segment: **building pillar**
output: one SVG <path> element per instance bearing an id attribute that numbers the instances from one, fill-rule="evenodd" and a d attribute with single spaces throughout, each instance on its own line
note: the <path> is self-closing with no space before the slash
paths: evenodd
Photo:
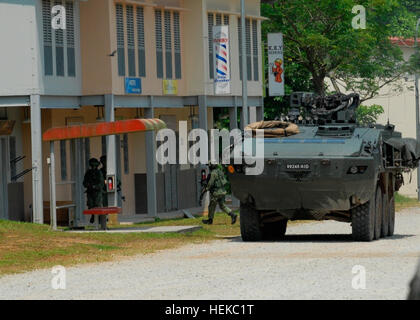
<path id="1" fill-rule="evenodd" d="M 115 181 L 116 187 L 118 183 L 117 178 L 117 171 L 116 167 L 117 163 L 116 154 L 117 154 L 116 149 L 116 135 L 107 136 L 107 154 L 106 152 L 107 160 L 107 175 L 111 175 L 115 176 Z M 105 106 L 105 122 L 111 122 L 115 121 L 115 103 L 113 94 L 109 94 L 104 96 Z M 118 202 L 117 203 L 117 198 L 118 192 L 116 191 L 108 194 L 108 207 L 116 207 Z"/>
<path id="2" fill-rule="evenodd" d="M 264 119 L 264 107 L 262 106 L 256 108 L 256 121 L 263 121 Z"/>
<path id="3" fill-rule="evenodd" d="M 237 97 L 234 97 L 234 107 L 230 107 L 229 110 L 229 122 L 230 130 L 237 129 L 238 127 L 238 114 L 237 109 L 238 111 L 237 104 Z"/>
<path id="4" fill-rule="evenodd" d="M 7 144 L 7 139 L 0 136 L 0 164 L 1 162 L 0 171 L 0 219 L 6 220 L 9 218 L 8 199 L 8 185 L 7 168 L 8 158 L 7 153 L 8 155 Z"/>
<path id="5" fill-rule="evenodd" d="M 146 131 L 145 135 L 146 143 L 146 154 L 147 188 L 147 207 L 148 215 L 152 217 L 157 217 L 157 198 L 156 175 L 156 171 L 157 166 L 156 159 L 156 146 L 155 131 Z M 145 109 L 145 118 L 154 118 L 153 100 L 151 98 L 151 104 L 150 108 Z"/>
<path id="6" fill-rule="evenodd" d="M 205 96 L 200 96 L 198 97 L 199 109 L 199 128 L 204 130 L 207 131 L 208 131 L 208 120 L 207 101 L 207 97 Z"/>
<path id="7" fill-rule="evenodd" d="M 250 107 L 248 108 L 249 112 L 249 122 L 252 123 L 256 122 L 257 120 L 257 107 Z"/>
<path id="8" fill-rule="evenodd" d="M 41 100 L 40 95 L 31 95 L 30 100 L 31 108 L 31 132 L 32 166 L 32 200 L 33 222 L 39 224 L 43 224 L 43 183 L 42 160 L 42 130 L 41 107 L 40 102 Z"/>
<path id="9" fill-rule="evenodd" d="M 234 97 L 234 107 L 229 108 L 229 114 L 230 126 L 230 130 L 238 129 L 238 116 L 237 97 Z M 232 207 L 234 208 L 238 208 L 240 204 L 239 200 L 233 196 L 233 193 L 231 196 L 232 203 Z M 229 141 L 232 143 L 235 141 Z"/>

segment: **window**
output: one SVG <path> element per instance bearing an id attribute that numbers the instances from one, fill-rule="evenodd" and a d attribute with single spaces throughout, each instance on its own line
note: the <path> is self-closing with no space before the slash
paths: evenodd
<path id="1" fill-rule="evenodd" d="M 156 9 L 155 14 L 156 49 L 157 63 L 157 77 L 162 79 L 165 71 L 165 79 L 171 79 L 175 78 L 178 79 L 182 78 L 181 51 L 180 17 L 179 12 L 166 10 Z"/>
<path id="2" fill-rule="evenodd" d="M 67 68 L 67 73 L 69 77 L 75 77 L 76 73 L 75 66 L 75 48 L 74 25 L 74 6 L 73 2 L 67 1 L 66 4 L 66 27 L 67 49 L 67 61 L 68 59 Z"/>
<path id="3" fill-rule="evenodd" d="M 48 0 L 42 0 L 42 25 L 43 35 L 44 57 L 44 75 L 47 76 L 55 76 L 54 75 L 62 77 L 67 76 L 72 77 L 76 77 L 75 36 L 74 1 L 66 1 L 58 0 L 54 1 Z M 60 5 L 66 9 L 66 30 L 60 29 L 54 30 L 51 26 L 52 15 L 51 11 L 53 6 Z"/>
<path id="4" fill-rule="evenodd" d="M 125 76 L 125 46 L 124 33 L 123 12 L 123 6 L 120 4 L 116 4 L 116 15 L 117 37 L 117 44 L 118 66 L 118 75 L 121 76 Z"/>
<path id="5" fill-rule="evenodd" d="M 208 34 L 209 56 L 209 73 L 210 79 L 214 79 L 214 61 L 213 40 L 213 26 L 225 25 L 229 26 L 230 20 L 229 15 L 220 14 L 208 13 Z"/>
<path id="6" fill-rule="evenodd" d="M 137 7 L 137 12 L 136 10 L 137 18 L 137 34 L 138 56 L 138 60 L 139 76 L 141 77 L 145 77 L 146 73 L 145 58 L 145 48 L 144 27 L 144 11 L 143 7 Z"/>
<path id="7" fill-rule="evenodd" d="M 166 74 L 166 78 L 168 79 L 172 79 L 172 41 L 171 20 L 171 12 L 169 11 L 165 11 L 164 14 L 165 39 L 165 56 Z"/>
<path id="8" fill-rule="evenodd" d="M 118 65 L 118 75 L 134 77 L 138 76 L 142 77 L 146 77 L 145 55 L 144 20 L 144 8 L 141 6 L 137 6 L 129 4 L 125 5 L 118 3 L 115 5 L 116 13 L 116 27 L 117 43 Z M 136 66 L 136 61 L 138 65 Z"/>
<path id="9" fill-rule="evenodd" d="M 257 20 L 249 19 L 245 19 L 245 35 L 246 55 L 247 73 L 247 77 L 248 81 L 259 81 L 259 58 L 258 51 L 259 53 L 258 42 L 258 24 Z M 238 18 L 238 28 L 239 50 L 239 62 L 240 78 L 242 81 L 242 38 L 241 34 L 242 30 L 241 25 L 241 18 Z M 252 27 L 252 32 L 250 31 Z"/>
<path id="10" fill-rule="evenodd" d="M 51 5 L 49 0 L 43 0 L 42 5 L 43 27 L 43 31 L 44 53 L 44 74 L 47 76 L 53 76 L 53 65 L 52 42 L 52 38 L 51 15 Z"/>

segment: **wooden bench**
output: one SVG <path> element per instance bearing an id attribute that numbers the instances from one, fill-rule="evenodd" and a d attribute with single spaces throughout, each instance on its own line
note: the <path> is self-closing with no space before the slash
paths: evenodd
<path id="1" fill-rule="evenodd" d="M 117 214 L 121 214 L 122 210 L 121 208 L 117 207 L 108 207 L 106 208 L 95 208 L 84 210 L 83 213 L 85 215 L 102 215 Z"/>

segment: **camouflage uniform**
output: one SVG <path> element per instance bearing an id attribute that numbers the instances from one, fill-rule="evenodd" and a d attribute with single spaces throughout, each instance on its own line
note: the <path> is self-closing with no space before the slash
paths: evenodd
<path id="1" fill-rule="evenodd" d="M 220 209 L 230 216 L 231 216 L 233 225 L 236 221 L 237 215 L 233 213 L 231 209 L 225 205 L 225 197 L 227 193 L 225 189 L 227 182 L 224 172 L 218 166 L 214 165 L 210 165 L 211 172 L 210 173 L 210 178 L 207 185 L 205 190 L 210 191 L 210 201 L 208 209 L 208 220 L 203 220 L 203 223 L 208 224 L 212 224 L 214 217 L 215 211 L 218 204 Z"/>
<path id="2" fill-rule="evenodd" d="M 98 168 L 100 162 L 96 159 L 93 158 L 89 160 L 90 169 L 86 173 L 83 181 L 83 185 L 86 189 L 87 197 L 87 203 L 88 209 L 102 207 L 103 205 L 102 197 L 103 192 L 104 178 L 101 172 Z"/>

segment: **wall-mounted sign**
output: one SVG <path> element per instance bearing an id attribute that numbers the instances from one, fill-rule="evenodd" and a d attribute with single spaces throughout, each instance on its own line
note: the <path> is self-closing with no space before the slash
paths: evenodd
<path id="1" fill-rule="evenodd" d="M 215 70 L 214 75 L 214 90 L 216 95 L 231 94 L 230 81 L 230 51 L 229 30 L 229 26 L 213 26 L 213 39 L 214 65 Z"/>
<path id="2" fill-rule="evenodd" d="M 280 33 L 268 33 L 268 47 L 269 79 L 269 96 L 284 96 L 285 92 L 284 85 L 285 78 L 284 77 L 284 65 L 283 42 L 283 35 Z"/>
<path id="3" fill-rule="evenodd" d="M 140 78 L 125 78 L 125 93 L 128 94 L 140 94 L 142 93 L 141 80 Z"/>
<path id="4" fill-rule="evenodd" d="M 178 84 L 177 80 L 173 80 L 167 79 L 165 80 L 163 80 L 163 94 L 166 95 L 177 95 L 178 93 Z"/>

